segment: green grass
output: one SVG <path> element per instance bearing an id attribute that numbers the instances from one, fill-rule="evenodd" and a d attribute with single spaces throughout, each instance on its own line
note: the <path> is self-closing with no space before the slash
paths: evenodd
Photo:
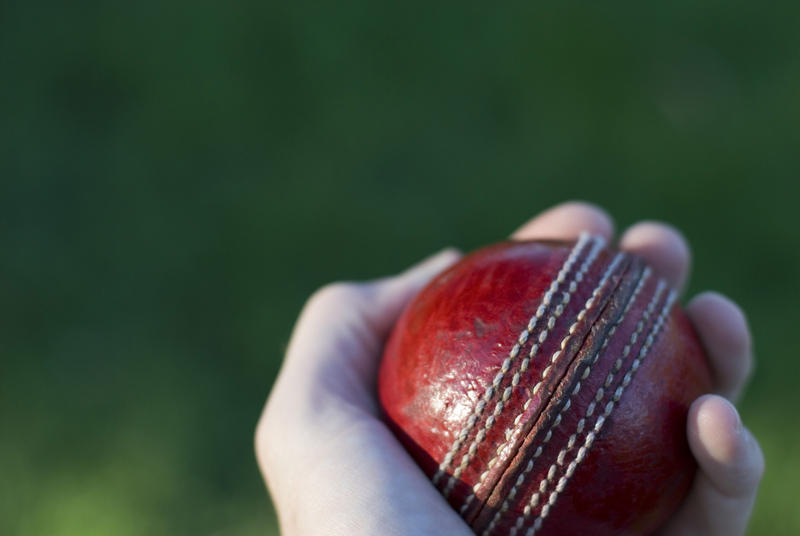
<path id="1" fill-rule="evenodd" d="M 800 105 L 800 3 L 782 2 L 765 9 L 748 2 L 674 2 L 654 7 L 637 3 L 543 6 L 521 3 L 493 11 L 457 5 L 355 3 L 324 6 L 141 1 L 117 6 L 97 2 L 5 3 L 0 8 L 0 300 L 0 475 L 0 533 L 24 535 L 159 534 L 269 534 L 277 529 L 252 456 L 252 429 L 276 373 L 294 319 L 307 295 L 328 280 L 364 278 L 395 272 L 447 244 L 469 249 L 501 238 L 527 217 L 560 200 L 583 197 L 608 207 L 622 227 L 642 218 L 665 219 L 682 228 L 693 243 L 696 268 L 690 291 L 717 288 L 743 303 L 754 326 L 759 366 L 742 412 L 763 443 L 769 465 L 750 534 L 800 534 L 794 491 L 800 478 L 799 436 L 790 425 L 800 400 L 794 381 L 800 371 L 794 337 L 800 256 L 797 218 Z"/>

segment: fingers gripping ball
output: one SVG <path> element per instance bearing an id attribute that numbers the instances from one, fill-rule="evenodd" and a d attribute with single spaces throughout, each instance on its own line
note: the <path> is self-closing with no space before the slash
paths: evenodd
<path id="1" fill-rule="evenodd" d="M 706 359 L 690 324 L 676 303 L 676 294 L 637 256 L 610 250 L 601 238 L 584 235 L 574 244 L 551 242 L 507 242 L 476 251 L 432 281 L 408 306 L 396 325 L 385 350 L 379 377 L 379 397 L 389 425 L 431 480 L 477 534 L 547 535 L 558 534 L 648 534 L 662 524 L 687 493 L 696 468 L 687 444 L 685 425 L 690 403 L 712 387 Z"/>

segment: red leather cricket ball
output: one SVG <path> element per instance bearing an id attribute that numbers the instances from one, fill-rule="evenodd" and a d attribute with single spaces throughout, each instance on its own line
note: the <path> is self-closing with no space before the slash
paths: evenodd
<path id="1" fill-rule="evenodd" d="M 652 533 L 673 513 L 689 489 L 696 467 L 684 433 L 689 405 L 712 387 L 706 357 L 687 318 L 676 304 L 676 293 L 637 256 L 609 249 L 602 238 L 582 235 L 576 243 L 546 242 L 506 242 L 480 249 L 438 276 L 412 300 L 399 319 L 386 346 L 379 374 L 378 395 L 388 424 L 425 473 L 478 535 L 642 535 Z"/>

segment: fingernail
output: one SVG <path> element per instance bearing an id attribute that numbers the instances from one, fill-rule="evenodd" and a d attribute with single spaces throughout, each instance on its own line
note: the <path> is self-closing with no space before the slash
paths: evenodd
<path id="1" fill-rule="evenodd" d="M 740 415 L 736 407 L 732 402 L 727 399 L 723 399 L 729 408 L 730 412 L 731 412 L 735 419 L 735 424 L 734 429 L 737 434 L 741 434 L 744 430 L 743 423 Z"/>

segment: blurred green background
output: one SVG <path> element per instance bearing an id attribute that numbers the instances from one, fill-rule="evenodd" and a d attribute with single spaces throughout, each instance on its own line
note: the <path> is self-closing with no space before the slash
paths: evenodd
<path id="1" fill-rule="evenodd" d="M 744 304 L 755 332 L 759 368 L 741 409 L 762 443 L 769 464 L 750 533 L 799 534 L 800 433 L 795 426 L 800 368 L 796 333 L 800 239 L 797 216 L 800 133 L 800 3 L 712 2 L 511 4 L 496 8 L 409 2 L 398 3 L 102 2 L 0 2 L 0 420 L 0 535 L 275 534 L 275 520 L 252 456 L 252 429 L 280 364 L 291 327 L 307 295 L 327 281 L 392 274 L 447 244 L 469 249 L 497 240 L 534 213 L 564 199 L 584 198 L 608 207 L 622 227 L 642 218 L 666 219 L 683 229 L 694 245 L 696 267 L 690 290 L 719 289 Z"/>

